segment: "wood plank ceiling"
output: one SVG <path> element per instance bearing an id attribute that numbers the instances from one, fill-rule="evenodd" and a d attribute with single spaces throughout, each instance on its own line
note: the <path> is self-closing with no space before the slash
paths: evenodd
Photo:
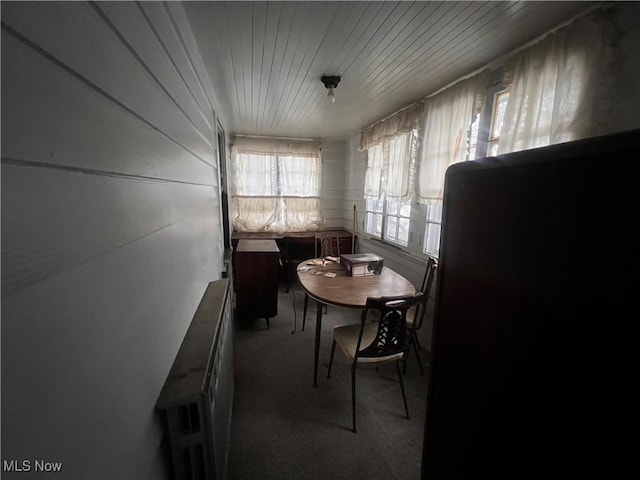
<path id="1" fill-rule="evenodd" d="M 364 2 L 360 1 L 230 2 L 184 2 L 183 5 L 219 99 L 229 133 L 305 138 L 344 139 L 383 117 L 481 68 L 597 4 L 593 2 L 521 1 L 470 1 Z M 336 102 L 332 105 L 326 100 L 327 91 L 319 79 L 323 74 L 342 75 L 342 80 L 335 90 Z"/>

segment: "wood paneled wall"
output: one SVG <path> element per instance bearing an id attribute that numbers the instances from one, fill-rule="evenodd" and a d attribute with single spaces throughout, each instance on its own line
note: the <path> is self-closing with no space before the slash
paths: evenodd
<path id="1" fill-rule="evenodd" d="M 343 207 L 344 229 L 353 230 L 353 207 L 356 206 L 356 234 L 361 234 L 364 230 L 365 202 L 363 195 L 366 166 L 366 157 L 365 153 L 358 150 L 359 140 L 359 135 L 353 137 L 346 142 L 344 177 L 345 178 L 344 191 L 344 202 Z"/>
<path id="2" fill-rule="evenodd" d="M 221 277 L 222 245 L 215 132 L 217 101 L 180 5 L 172 2 L 37 3 L 21 2 L 2 4 L 2 460 L 39 459 L 63 463 L 57 478 L 162 478 L 168 475 L 160 453 L 161 431 L 154 404 L 207 283 Z"/>
<path id="3" fill-rule="evenodd" d="M 343 228 L 343 212 L 344 168 L 345 146 L 345 142 L 339 141 L 325 142 L 321 144 L 322 152 L 322 174 L 321 197 L 321 207 L 325 220 L 324 228 Z"/>

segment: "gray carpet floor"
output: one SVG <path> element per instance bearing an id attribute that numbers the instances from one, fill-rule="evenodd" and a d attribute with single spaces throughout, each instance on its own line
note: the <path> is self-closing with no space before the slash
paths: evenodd
<path id="1" fill-rule="evenodd" d="M 304 291 L 296 285 L 288 294 L 281 287 L 279 295 L 278 316 L 271 319 L 268 330 L 264 318 L 237 323 L 235 334 L 235 386 L 229 458 L 229 476 L 230 480 L 271 479 L 348 479 L 355 480 L 400 479 L 405 480 L 418 479 L 420 475 L 427 384 L 426 377 L 421 376 L 414 353 L 408 360 L 405 381 L 410 419 L 405 418 L 400 387 L 394 365 L 381 366 L 378 370 L 364 367 L 357 370 L 357 433 L 351 432 L 351 403 L 350 364 L 340 351 L 336 350 L 331 378 L 326 377 L 334 325 L 359 322 L 359 311 L 331 306 L 323 317 L 318 386 L 313 388 L 313 363 L 315 323 L 315 304 L 310 300 L 305 331 L 301 331 Z M 297 325 L 293 334 L 295 317 Z"/>

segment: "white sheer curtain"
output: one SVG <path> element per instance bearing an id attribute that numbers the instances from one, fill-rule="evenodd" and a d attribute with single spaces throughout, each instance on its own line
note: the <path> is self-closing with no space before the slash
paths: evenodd
<path id="1" fill-rule="evenodd" d="M 610 103 L 605 100 L 612 95 L 610 72 L 612 65 L 612 44 L 614 29 L 599 12 L 583 18 L 549 35 L 536 44 L 515 55 L 506 67 L 504 84 L 509 88 L 509 96 L 498 144 L 498 153 L 505 153 L 574 140 L 603 133 L 610 113 L 600 107 Z"/>
<path id="2" fill-rule="evenodd" d="M 232 221 L 235 230 L 243 232 L 274 232 L 316 230 L 325 222 L 320 209 L 321 165 L 320 142 L 235 137 L 233 147 L 233 176 Z"/>
<path id="3" fill-rule="evenodd" d="M 425 103 L 425 112 L 423 124 L 421 131 L 423 137 L 421 154 L 419 155 L 418 168 L 417 197 L 418 203 L 427 204 L 434 204 L 442 201 L 443 195 L 445 171 L 450 165 L 458 162 L 465 161 L 467 153 L 467 138 L 474 116 L 478 114 L 483 105 L 486 91 L 490 80 L 489 71 L 484 71 L 479 74 L 459 82 L 442 92 L 427 99 Z"/>
<path id="4" fill-rule="evenodd" d="M 381 196 L 382 190 L 382 174 L 383 164 L 382 145 L 378 144 L 369 147 L 367 150 L 367 165 L 365 173 L 364 190 L 364 194 L 365 198 L 373 199 L 377 199 Z"/>
<path id="5" fill-rule="evenodd" d="M 422 103 L 416 103 L 384 120 L 379 122 L 361 132 L 360 141 L 360 150 L 367 150 L 367 167 L 365 173 L 364 195 L 365 199 L 376 200 L 384 196 L 389 199 L 408 200 L 413 194 L 414 189 L 416 140 L 413 133 L 417 127 L 423 107 Z"/>

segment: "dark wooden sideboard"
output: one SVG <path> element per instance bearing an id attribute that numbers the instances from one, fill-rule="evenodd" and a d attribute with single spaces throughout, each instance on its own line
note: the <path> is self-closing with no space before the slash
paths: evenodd
<path id="1" fill-rule="evenodd" d="M 269 327 L 269 318 L 277 316 L 279 275 L 280 269 L 280 250 L 274 239 L 244 239 L 238 241 L 234 254 L 235 258 L 234 279 L 236 294 L 236 311 L 239 321 L 246 321 L 252 318 L 265 318 Z"/>

